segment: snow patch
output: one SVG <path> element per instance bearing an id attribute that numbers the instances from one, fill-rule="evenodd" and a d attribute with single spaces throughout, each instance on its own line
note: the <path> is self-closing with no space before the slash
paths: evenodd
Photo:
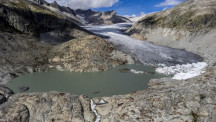
<path id="1" fill-rule="evenodd" d="M 143 74 L 144 72 L 143 71 L 139 71 L 132 69 L 129 71 L 136 74 Z"/>
<path id="2" fill-rule="evenodd" d="M 103 100 L 102 100 L 98 103 L 103 104 L 107 103 Z"/>
<path id="3" fill-rule="evenodd" d="M 165 67 L 167 65 L 165 64 L 159 63 L 158 66 L 161 67 Z"/>
<path id="4" fill-rule="evenodd" d="M 91 98 L 91 102 L 90 105 L 91 103 L 91 108 L 94 113 L 95 113 L 96 117 L 96 118 L 95 122 L 100 122 L 101 117 L 97 112 L 95 109 L 96 107 L 96 105 L 92 99 Z"/>
<path id="5" fill-rule="evenodd" d="M 78 15 L 77 14 L 77 19 L 78 17 L 83 24 L 87 24 L 88 23 L 85 19 L 85 17 Z"/>
<path id="6" fill-rule="evenodd" d="M 168 75 L 173 75 L 175 76 L 171 79 L 181 80 L 184 80 L 198 76 L 206 71 L 204 71 L 205 68 L 208 64 L 205 62 L 197 62 L 199 63 L 195 63 L 189 64 L 179 65 L 167 67 L 160 67 L 156 69 L 156 72 Z"/>

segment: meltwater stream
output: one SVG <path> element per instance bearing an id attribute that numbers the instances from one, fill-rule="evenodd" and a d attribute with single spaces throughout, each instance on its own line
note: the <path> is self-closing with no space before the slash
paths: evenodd
<path id="1" fill-rule="evenodd" d="M 200 62 L 204 59 L 199 56 L 189 52 L 187 52 L 183 50 L 175 49 L 157 45 L 150 43 L 134 39 L 124 34 L 123 31 L 127 29 L 128 27 L 132 26 L 132 23 L 122 23 L 120 24 L 111 25 L 105 26 L 84 26 L 87 30 L 91 31 L 100 36 L 106 38 L 109 42 L 113 43 L 115 47 L 125 53 L 130 55 L 135 59 L 136 63 L 147 64 L 156 66 L 159 64 L 164 64 L 168 66 L 172 66 L 178 64 L 183 64 Z"/>

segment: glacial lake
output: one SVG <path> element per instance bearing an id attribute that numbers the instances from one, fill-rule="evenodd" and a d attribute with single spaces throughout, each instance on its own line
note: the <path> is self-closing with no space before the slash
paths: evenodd
<path id="1" fill-rule="evenodd" d="M 110 70 L 102 72 L 92 72 L 88 73 L 74 72 L 61 71 L 41 72 L 33 73 L 22 76 L 14 79 L 6 85 L 14 91 L 19 94 L 20 90 L 19 88 L 25 86 L 31 88 L 24 93 L 39 92 L 45 92 L 54 91 L 67 92 L 78 95 L 86 95 L 90 98 L 95 97 L 110 96 L 117 95 L 126 94 L 134 92 L 138 90 L 142 90 L 148 88 L 148 84 L 150 79 L 155 79 L 163 77 L 167 77 L 165 75 L 159 74 L 155 72 L 155 68 L 149 66 L 137 65 L 125 65 L 121 66 L 118 66 Z M 144 73 L 133 73 L 128 69 L 132 69 L 135 71 L 141 71 Z"/>

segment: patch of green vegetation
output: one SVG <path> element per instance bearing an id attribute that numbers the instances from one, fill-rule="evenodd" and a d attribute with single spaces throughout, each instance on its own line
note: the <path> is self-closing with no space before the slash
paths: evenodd
<path id="1" fill-rule="evenodd" d="M 48 10 L 42 6 L 32 3 L 28 2 L 30 3 L 28 3 L 22 0 L 17 1 L 19 2 L 10 2 L 10 6 L 14 8 L 20 9 L 26 11 L 32 11 L 34 13 L 40 13 L 42 14 L 54 16 L 59 18 L 62 19 L 62 16 L 59 15 L 49 10 Z"/>
<path id="2" fill-rule="evenodd" d="M 31 9 L 32 12 L 36 13 L 40 13 L 53 16 L 57 17 L 61 19 L 62 19 L 62 16 L 59 15 L 49 10 L 46 10 L 48 9 L 41 7 L 43 6 L 35 5 L 31 5 L 32 8 Z"/>
<path id="3" fill-rule="evenodd" d="M 169 28 L 182 29 L 192 31 L 199 31 L 200 29 L 207 28 L 212 28 L 216 26 L 216 14 L 212 13 L 196 16 L 195 13 L 195 11 L 189 11 L 182 14 L 180 14 L 178 9 L 174 9 L 169 15 L 165 16 L 159 15 L 161 14 L 157 14 L 150 16 L 146 17 L 141 23 L 146 27 L 151 26 L 156 27 L 156 26 Z"/>
<path id="4" fill-rule="evenodd" d="M 191 18 L 194 14 L 194 12 L 190 11 L 191 12 L 187 12 L 181 15 L 179 15 L 178 10 L 179 9 L 172 11 L 169 16 L 167 16 L 159 18 L 159 20 L 160 24 L 159 22 L 158 25 L 163 27 L 174 28 L 181 29 L 185 28 L 185 25 L 189 24 L 187 23 L 191 21 Z"/>
<path id="5" fill-rule="evenodd" d="M 191 113 L 193 117 L 193 122 L 198 122 L 198 115 L 192 111 L 192 113 Z"/>
<path id="6" fill-rule="evenodd" d="M 196 28 L 201 28 L 206 27 L 210 28 L 215 27 L 216 23 L 216 15 L 214 14 L 207 14 L 203 15 L 197 16 L 196 17 L 192 19 L 193 23 L 198 27 Z"/>
<path id="7" fill-rule="evenodd" d="M 14 2 L 10 1 L 11 6 L 17 8 L 25 10 L 28 10 L 29 9 L 27 4 L 22 0 L 17 1 L 19 2 Z"/>

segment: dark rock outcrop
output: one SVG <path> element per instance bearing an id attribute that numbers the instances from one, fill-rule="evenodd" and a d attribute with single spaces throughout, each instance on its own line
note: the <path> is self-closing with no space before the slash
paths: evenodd
<path id="1" fill-rule="evenodd" d="M 0 18 L 3 22 L 2 26 L 6 26 L 7 23 L 8 25 L 7 26 L 11 26 L 18 30 L 22 32 L 27 33 L 38 35 L 40 33 L 47 32 L 52 30 L 64 28 L 65 26 L 73 28 L 80 28 L 75 24 L 77 21 L 69 19 L 63 15 L 60 14 L 52 11 L 42 5 L 33 2 L 22 0 L 24 1 L 15 2 L 17 1 L 12 2 L 8 2 L 4 4 L 0 3 Z M 69 12 L 73 15 L 76 13 L 72 10 L 68 8 L 59 6 L 63 11 L 65 11 Z"/>
<path id="2" fill-rule="evenodd" d="M 19 87 L 19 91 L 22 92 L 28 91 L 29 89 L 29 87 L 23 86 L 21 87 Z"/>
<path id="3" fill-rule="evenodd" d="M 4 86 L 0 85 L 0 94 L 4 96 L 4 97 L 8 99 L 10 96 L 14 94 L 14 92 L 10 89 Z"/>
<path id="4" fill-rule="evenodd" d="M 6 98 L 3 94 L 0 94 L 0 105 L 8 100 Z"/>

